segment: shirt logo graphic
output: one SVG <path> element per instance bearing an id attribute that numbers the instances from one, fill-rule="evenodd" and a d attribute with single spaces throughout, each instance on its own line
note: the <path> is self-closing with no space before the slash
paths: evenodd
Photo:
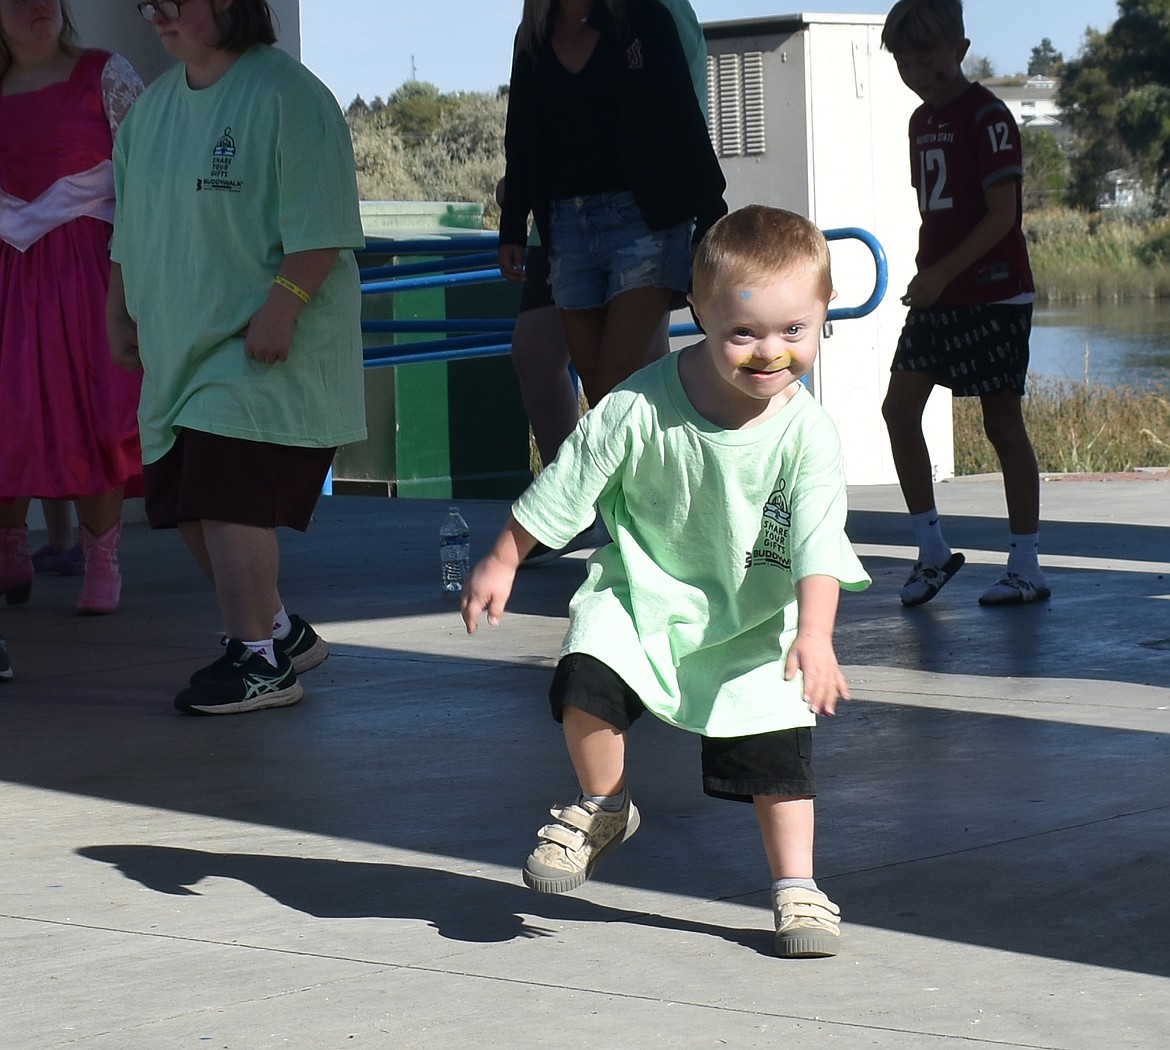
<path id="1" fill-rule="evenodd" d="M 217 191 L 235 193 L 241 193 L 243 185 L 241 181 L 230 178 L 230 168 L 237 154 L 237 144 L 231 133 L 232 129 L 228 126 L 224 128 L 223 132 L 211 150 L 211 170 L 208 176 L 197 179 L 196 192 L 209 191 Z"/>
<path id="2" fill-rule="evenodd" d="M 786 571 L 791 571 L 791 557 L 789 551 L 792 519 L 790 507 L 786 494 L 786 481 L 781 479 L 764 506 L 761 518 L 761 527 L 753 549 L 746 553 L 745 568 L 750 568 L 754 565 L 771 565 Z"/>
<path id="3" fill-rule="evenodd" d="M 630 70 L 642 69 L 644 64 L 641 38 L 636 38 L 629 46 L 626 51 L 627 65 Z"/>

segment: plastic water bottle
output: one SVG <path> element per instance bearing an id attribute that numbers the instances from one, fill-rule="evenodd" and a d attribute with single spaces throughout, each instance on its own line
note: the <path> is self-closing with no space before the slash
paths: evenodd
<path id="1" fill-rule="evenodd" d="M 439 544 L 441 579 L 444 590 L 450 592 L 460 592 L 469 571 L 469 558 L 470 534 L 469 527 L 456 506 L 451 506 L 439 532 Z"/>

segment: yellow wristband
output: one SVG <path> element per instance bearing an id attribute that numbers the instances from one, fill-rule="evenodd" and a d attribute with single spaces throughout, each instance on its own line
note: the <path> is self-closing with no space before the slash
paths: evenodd
<path id="1" fill-rule="evenodd" d="M 274 276 L 274 284 L 275 284 L 285 289 L 297 297 L 303 304 L 308 304 L 310 300 L 310 294 L 295 283 L 280 275 Z"/>

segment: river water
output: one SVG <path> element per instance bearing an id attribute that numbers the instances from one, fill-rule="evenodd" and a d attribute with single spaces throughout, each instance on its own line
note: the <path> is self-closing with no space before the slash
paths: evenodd
<path id="1" fill-rule="evenodd" d="M 1088 382 L 1142 389 L 1161 388 L 1170 391 L 1170 301 L 1138 300 L 1124 303 L 1082 303 L 1036 307 L 1031 338 L 1030 372 L 1037 377 Z"/>

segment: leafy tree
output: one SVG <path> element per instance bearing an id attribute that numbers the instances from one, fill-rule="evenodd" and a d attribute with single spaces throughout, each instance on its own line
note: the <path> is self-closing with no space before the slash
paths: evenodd
<path id="1" fill-rule="evenodd" d="M 1030 212 L 1061 205 L 1068 181 L 1069 171 L 1068 160 L 1056 136 L 1049 130 L 1038 128 L 1022 128 L 1021 132 L 1024 160 L 1023 190 L 1025 211 Z"/>
<path id="2" fill-rule="evenodd" d="M 976 81 L 983 81 L 993 78 L 996 74 L 992 63 L 986 56 L 973 53 L 969 53 L 963 63 L 963 71 L 969 80 Z"/>
<path id="3" fill-rule="evenodd" d="M 1088 31 L 1081 55 L 1065 67 L 1059 98 L 1067 120 L 1078 135 L 1078 157 L 1074 167 L 1073 196 L 1077 204 L 1093 205 L 1106 172 L 1117 169 L 1130 169 L 1151 190 L 1166 181 L 1170 162 L 1170 0 L 1118 0 L 1119 17 L 1106 34 Z"/>
<path id="4" fill-rule="evenodd" d="M 439 125 L 444 115 L 454 104 L 450 96 L 443 96 L 435 85 L 425 82 L 412 80 L 404 82 L 390 97 L 386 104 L 392 122 L 404 144 L 409 148 L 425 140 Z"/>
<path id="5" fill-rule="evenodd" d="M 1064 63 L 1063 54 L 1055 49 L 1050 38 L 1044 37 L 1039 45 L 1033 47 L 1027 69 L 1028 76 L 1053 76 L 1058 75 Z"/>
<path id="6" fill-rule="evenodd" d="M 469 93 L 458 96 L 455 107 L 448 112 L 432 134 L 409 153 L 406 166 L 426 199 L 483 202 L 485 227 L 497 227 L 499 210 L 495 200 L 495 185 L 504 173 L 503 137 L 507 106 L 507 99 L 485 93 Z"/>
<path id="7" fill-rule="evenodd" d="M 503 139 L 508 97 L 497 92 L 441 95 L 429 85 L 407 82 L 384 103 L 378 97 L 368 106 L 359 97 L 345 111 L 354 145 L 360 196 L 364 199 L 399 200 L 452 200 L 484 203 L 486 226 L 499 225 L 493 190 L 504 169 Z M 437 103 L 437 110 L 427 108 L 431 102 Z"/>

